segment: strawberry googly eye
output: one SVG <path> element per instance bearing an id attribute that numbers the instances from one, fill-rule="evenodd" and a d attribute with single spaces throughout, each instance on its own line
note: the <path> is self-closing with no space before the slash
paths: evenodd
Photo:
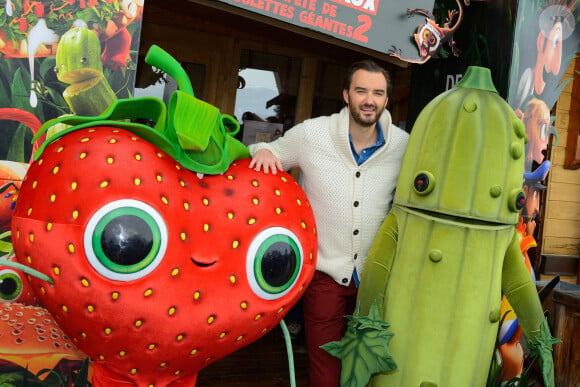
<path id="1" fill-rule="evenodd" d="M 3 270 L 0 270 L 0 302 L 10 302 L 17 299 L 21 295 L 23 287 L 22 279 L 18 273 L 12 270 L 7 269 Z"/>
<path id="2" fill-rule="evenodd" d="M 291 290 L 296 283 L 302 269 L 303 251 L 299 240 L 293 232 L 281 227 L 273 227 L 264 230 L 257 235 L 251 243 L 247 253 L 246 270 L 250 286 L 256 295 L 265 300 L 273 300 L 281 298 Z"/>
<path id="3" fill-rule="evenodd" d="M 167 228 L 163 219 L 155 209 L 142 202 L 129 199 L 125 199 L 109 203 L 102 207 L 92 216 L 87 225 L 84 236 L 84 245 L 87 258 L 94 269 L 103 276 L 110 279 L 120 281 L 128 281 L 144 277 L 155 269 L 163 258 L 167 247 L 168 237 Z"/>

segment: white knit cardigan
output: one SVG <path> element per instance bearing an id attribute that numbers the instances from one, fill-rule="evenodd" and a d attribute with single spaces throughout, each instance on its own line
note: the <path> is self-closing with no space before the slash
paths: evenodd
<path id="1" fill-rule="evenodd" d="M 295 126 L 274 142 L 249 145 L 252 156 L 258 149 L 267 148 L 281 160 L 284 171 L 299 166 L 302 174 L 302 186 L 312 206 L 316 221 L 319 247 L 317 265 L 317 269 L 329 275 L 341 285 L 348 286 L 352 278 L 352 274 L 355 266 L 360 278 L 368 251 L 378 229 L 390 209 L 401 163 L 408 137 L 406 132 L 392 124 L 390 113 L 386 110 L 379 120 L 383 130 L 386 144 L 377 150 L 366 162 L 358 166 L 352 154 L 348 138 L 349 115 L 348 108 L 344 107 L 339 113 L 307 120 Z"/>

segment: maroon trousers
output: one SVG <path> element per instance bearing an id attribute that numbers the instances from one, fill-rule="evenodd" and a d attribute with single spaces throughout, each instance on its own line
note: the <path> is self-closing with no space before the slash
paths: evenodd
<path id="1" fill-rule="evenodd" d="M 305 334 L 309 360 L 309 375 L 311 387 L 340 387 L 340 380 L 341 360 L 318 347 L 329 342 L 340 340 L 346 330 L 347 322 L 345 315 L 352 315 L 355 309 L 357 289 L 352 280 L 349 287 L 343 286 L 337 283 L 329 276 L 316 270 L 314 277 L 303 298 L 303 303 Z"/>

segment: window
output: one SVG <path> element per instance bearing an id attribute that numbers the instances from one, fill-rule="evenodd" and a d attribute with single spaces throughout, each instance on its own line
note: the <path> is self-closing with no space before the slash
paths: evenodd
<path id="1" fill-rule="evenodd" d="M 177 89 L 177 85 L 174 79 L 146 63 L 143 56 L 139 56 L 138 68 L 136 78 L 136 84 L 134 93 L 135 97 L 146 96 L 152 96 L 160 98 L 167 104 L 172 93 Z M 183 62 L 182 61 L 181 65 L 189 77 L 195 96 L 203 100 L 205 80 L 205 65 Z"/>
<path id="2" fill-rule="evenodd" d="M 243 127 L 246 120 L 262 122 L 261 127 L 268 127 L 267 123 L 277 124 L 271 125 L 272 132 L 278 134 L 278 127 L 286 130 L 295 124 L 296 103 L 299 86 L 302 59 L 251 50 L 243 49 L 241 53 L 239 75 L 238 89 L 236 93 L 235 115 L 242 125 L 240 132 L 237 137 L 241 140 L 243 139 Z"/>
<path id="3" fill-rule="evenodd" d="M 317 67 L 316 84 L 314 92 L 312 115 L 314 116 L 329 115 L 338 112 L 344 105 L 342 95 L 343 80 L 348 70 L 348 66 L 343 64 L 339 64 L 324 62 L 319 62 Z"/>

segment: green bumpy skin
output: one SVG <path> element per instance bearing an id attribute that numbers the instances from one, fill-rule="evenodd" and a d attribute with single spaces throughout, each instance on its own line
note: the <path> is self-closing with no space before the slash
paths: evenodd
<path id="1" fill-rule="evenodd" d="M 461 81 L 452 89 L 438 96 L 424 108 L 413 127 L 400 173 L 394 202 L 400 205 L 457 217 L 501 224 L 518 224 L 519 206 L 524 197 L 522 190 L 526 133 L 524 123 L 516 117 L 511 108 L 496 92 L 488 68 L 470 67 Z M 414 186 L 422 172 L 429 179 L 421 191 Z"/>
<path id="2" fill-rule="evenodd" d="M 70 84 L 81 82 L 94 77 L 96 73 L 102 73 L 103 69 L 101 57 L 101 44 L 95 32 L 84 27 L 73 27 L 61 36 L 56 55 L 56 66 L 57 78 L 62 82 Z"/>
<path id="3" fill-rule="evenodd" d="M 59 80 L 70 85 L 63 91 L 63 97 L 72 113 L 79 116 L 96 116 L 100 114 L 116 101 L 117 97 L 103 73 L 100 42 L 95 32 L 85 27 L 79 27 L 75 26 L 62 35 L 57 49 L 55 70 Z"/>
<path id="4" fill-rule="evenodd" d="M 394 335 L 389 344 L 389 352 L 398 368 L 369 375 L 371 386 L 485 386 L 499 325 L 501 296 L 505 294 L 516 312 L 525 335 L 533 345 L 539 344 L 546 386 L 554 385 L 550 335 L 541 327 L 546 325 L 536 288 L 523 262 L 515 226 L 525 199 L 521 190 L 524 168 L 525 127 L 494 88 L 489 69 L 470 66 L 461 82 L 429 103 L 420 114 L 410 136 L 397 185 L 393 207 L 377 234 L 366 261 L 358 296 L 359 315 L 367 315 L 376 301 L 380 320 L 387 321 Z M 360 370 L 347 369 L 343 360 L 342 380 L 347 380 L 348 372 L 360 374 Z M 364 386 L 366 381 L 355 383 L 343 383 L 343 386 Z"/>

